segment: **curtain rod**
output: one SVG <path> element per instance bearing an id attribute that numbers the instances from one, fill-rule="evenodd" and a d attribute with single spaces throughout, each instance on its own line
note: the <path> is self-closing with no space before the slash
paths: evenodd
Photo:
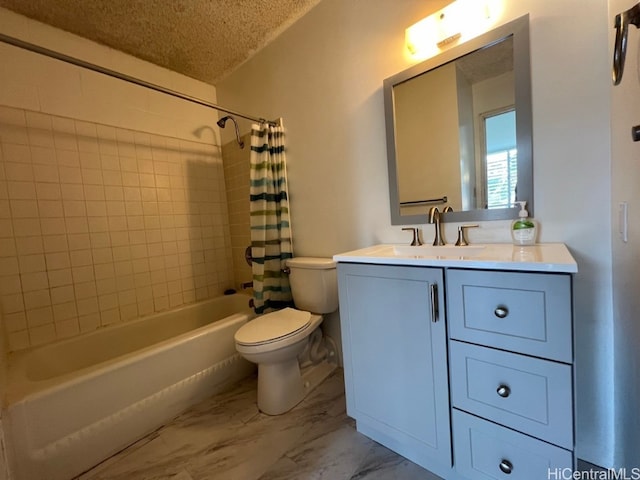
<path id="1" fill-rule="evenodd" d="M 55 59 L 97 72 L 106 75 L 149 89 L 194 103 L 249 120 L 261 123 L 266 123 L 272 126 L 277 126 L 276 122 L 243 114 L 217 105 L 192 96 L 187 95 L 113 70 L 91 63 L 27 42 L 0 33 L 0 42 L 1 42 Z"/>

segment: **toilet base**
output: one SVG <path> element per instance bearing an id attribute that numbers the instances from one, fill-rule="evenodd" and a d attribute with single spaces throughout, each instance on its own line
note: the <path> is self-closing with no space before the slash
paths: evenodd
<path id="1" fill-rule="evenodd" d="M 268 415 L 280 415 L 290 410 L 302 401 L 311 391 L 325 380 L 337 367 L 337 362 L 335 345 L 331 339 L 324 337 L 329 352 L 325 359 L 313 365 L 309 365 L 301 369 L 297 357 L 290 361 L 273 364 L 258 364 L 258 387 L 257 404 L 260 411 Z"/>

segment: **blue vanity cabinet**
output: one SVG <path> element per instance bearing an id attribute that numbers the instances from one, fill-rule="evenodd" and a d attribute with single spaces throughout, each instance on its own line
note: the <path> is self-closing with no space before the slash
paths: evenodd
<path id="1" fill-rule="evenodd" d="M 356 420 L 357 430 L 446 480 L 536 480 L 560 477 L 574 471 L 575 424 L 572 274 L 577 272 L 577 265 L 564 244 L 540 244 L 530 247 L 522 261 L 520 248 L 507 244 L 487 244 L 468 257 L 460 255 L 466 247 L 411 247 L 407 249 L 384 244 L 336 255 L 348 415 Z M 443 255 L 434 255 L 432 248 L 442 248 Z"/>
<path id="2" fill-rule="evenodd" d="M 444 269 L 434 268 L 348 263 L 337 263 L 347 408 L 348 415 L 355 419 L 358 431 L 422 466 L 441 475 L 451 471 L 452 461 L 446 325 L 445 320 Z"/>
<path id="3" fill-rule="evenodd" d="M 559 477 L 559 472 L 571 472 L 574 460 L 574 421 L 571 276 L 563 273 L 513 272 L 454 269 L 448 269 L 446 273 L 449 335 L 449 371 L 451 384 L 452 430 L 456 471 L 469 479 L 486 480 L 500 478 L 515 478 L 525 480 Z"/>

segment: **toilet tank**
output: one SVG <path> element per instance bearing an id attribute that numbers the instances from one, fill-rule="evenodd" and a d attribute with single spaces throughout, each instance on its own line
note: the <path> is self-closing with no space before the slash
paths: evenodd
<path id="1" fill-rule="evenodd" d="M 338 309 L 338 294 L 336 264 L 331 258 L 303 257 L 297 257 L 286 261 L 290 271 L 289 280 L 293 298 L 296 308 L 319 314 L 329 313 Z"/>

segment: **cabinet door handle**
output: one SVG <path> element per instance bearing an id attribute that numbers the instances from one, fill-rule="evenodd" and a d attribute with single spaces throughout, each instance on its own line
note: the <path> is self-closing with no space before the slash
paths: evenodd
<path id="1" fill-rule="evenodd" d="M 495 308 L 494 312 L 495 316 L 502 319 L 507 317 L 509 313 L 509 311 L 507 307 L 502 305 Z"/>
<path id="2" fill-rule="evenodd" d="M 502 459 L 499 465 L 500 470 L 504 473 L 507 474 L 511 474 L 513 469 L 513 466 L 511 462 L 505 459 Z"/>
<path id="3" fill-rule="evenodd" d="M 500 385 L 496 391 L 497 391 L 497 394 L 503 398 L 505 398 L 509 397 L 510 393 L 510 388 L 506 385 Z"/>
<path id="4" fill-rule="evenodd" d="M 439 308 L 438 293 L 437 284 L 430 284 L 429 289 L 431 309 L 431 318 L 433 323 L 436 323 L 438 321 L 439 313 Z"/>

